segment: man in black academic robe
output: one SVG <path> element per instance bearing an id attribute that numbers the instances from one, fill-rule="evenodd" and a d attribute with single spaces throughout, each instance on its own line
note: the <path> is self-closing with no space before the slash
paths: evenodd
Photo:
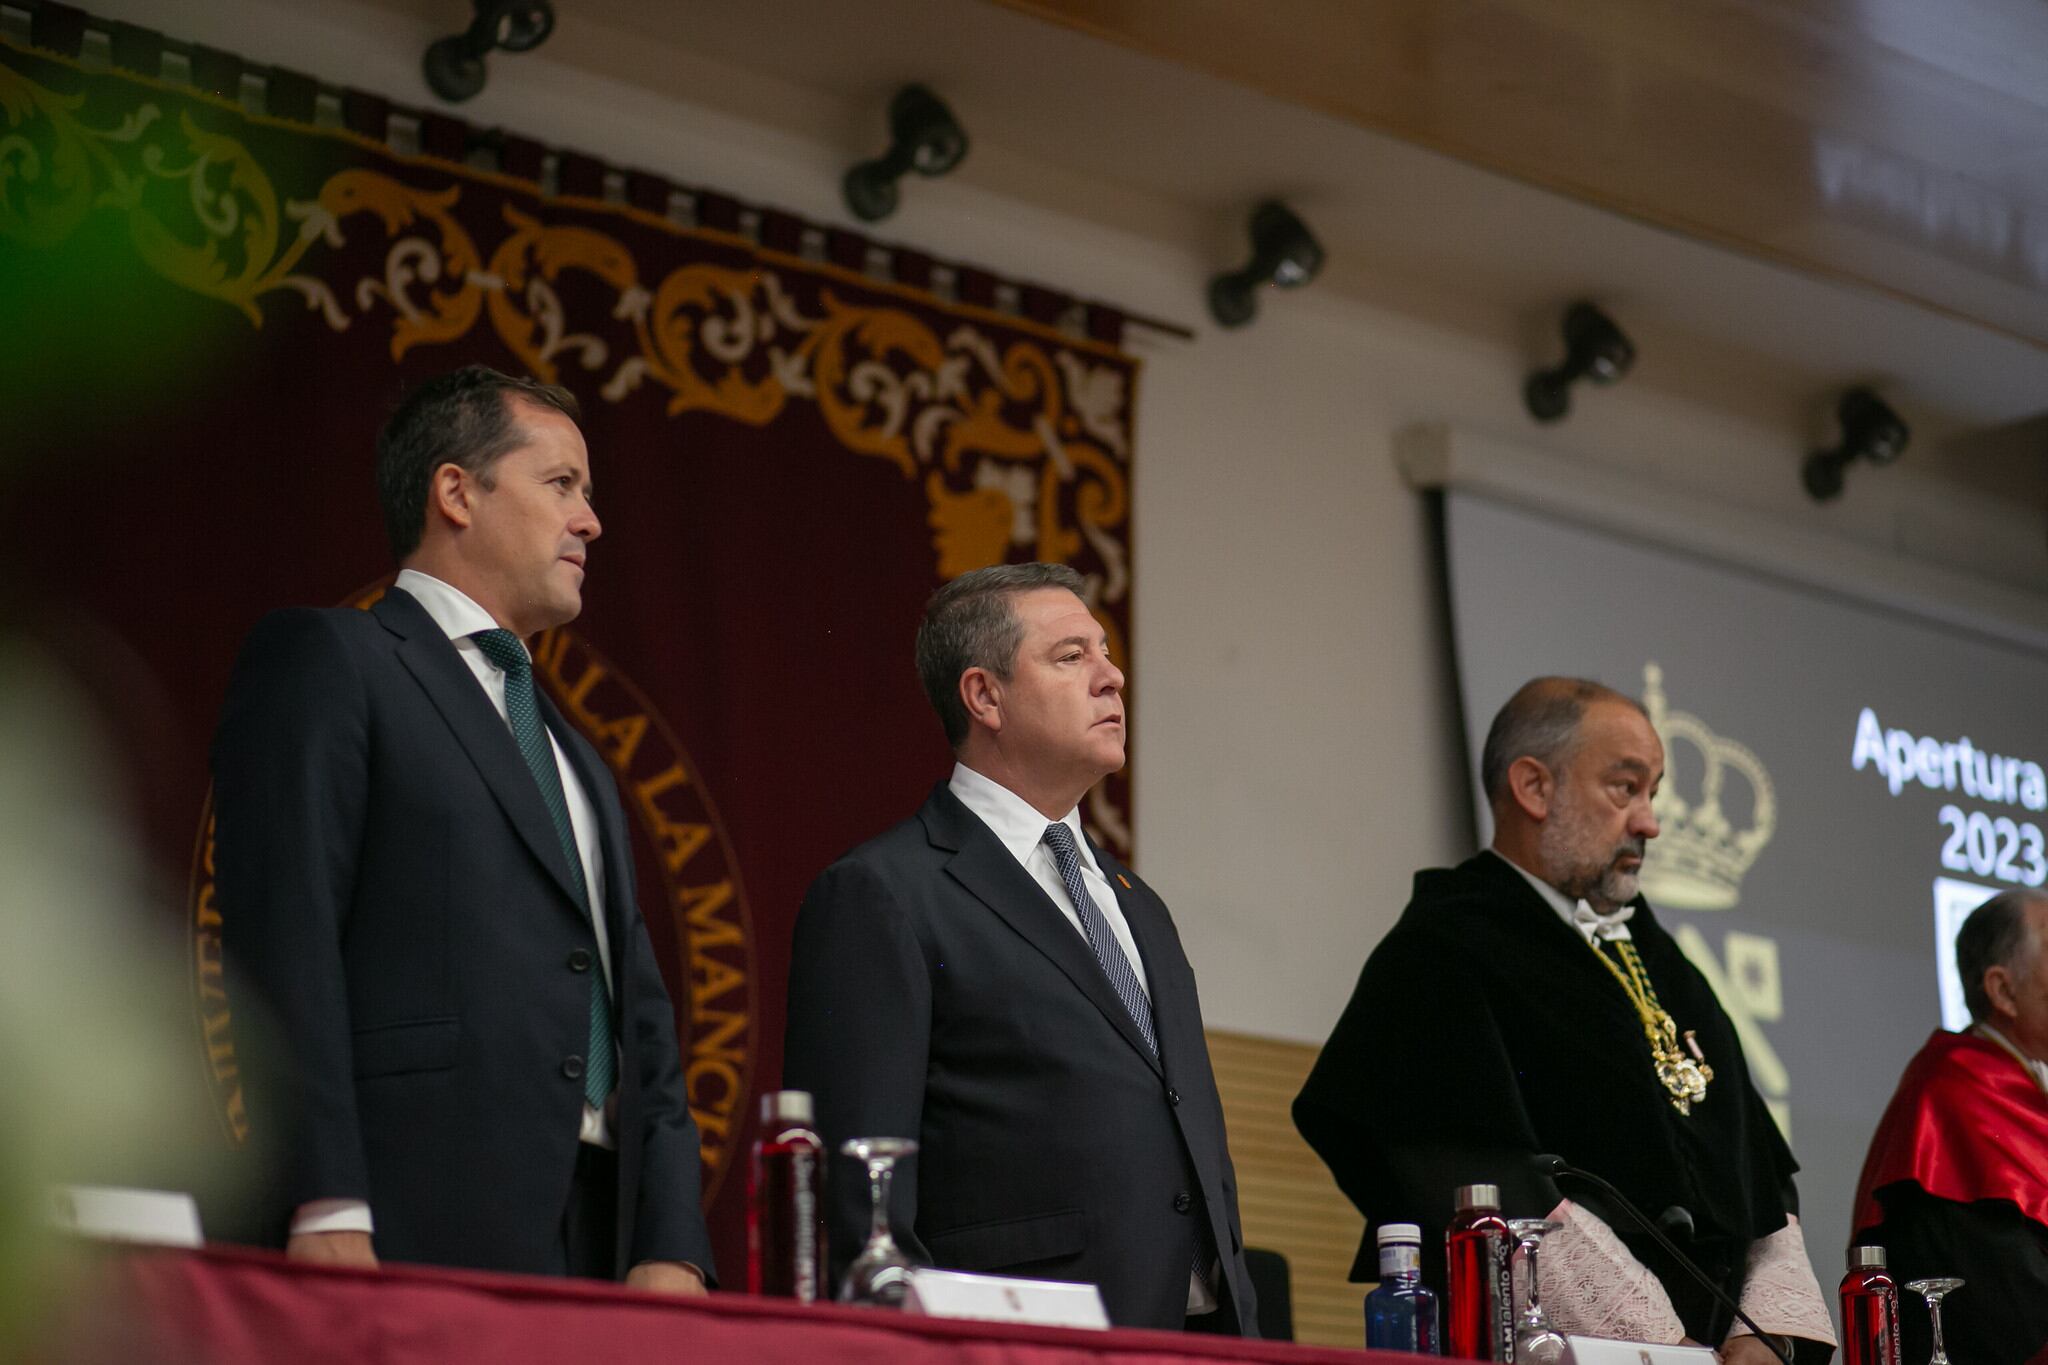
<path id="1" fill-rule="evenodd" d="M 1642 857 L 1659 826 L 1650 805 L 1663 771 L 1662 743 L 1637 703 L 1592 682 L 1540 678 L 1521 689 L 1495 721 L 1483 764 L 1496 822 L 1495 846 L 1454 869 L 1418 873 L 1412 903 L 1366 963 L 1355 993 L 1293 1107 L 1296 1124 L 1368 1220 L 1353 1280 L 1374 1279 L 1373 1228 L 1394 1221 L 1443 1228 L 1458 1184 L 1497 1183 L 1507 1217 L 1559 1217 L 1566 1225 L 1545 1244 L 1545 1305 L 1559 1329 L 1604 1336 L 1712 1343 L 1731 1361 L 1771 1359 L 1722 1307 L 1595 1188 L 1542 1174 L 1533 1158 L 1550 1153 L 1611 1180 L 1770 1332 L 1804 1340 L 1802 1355 L 1825 1361 L 1835 1341 L 1797 1226 L 1792 1155 L 1750 1080 L 1734 1025 L 1636 890 Z M 1443 1289 L 1441 1240 L 1424 1237 L 1424 1280 Z M 1670 1019 L 1661 1060 L 1645 1031 Z"/>

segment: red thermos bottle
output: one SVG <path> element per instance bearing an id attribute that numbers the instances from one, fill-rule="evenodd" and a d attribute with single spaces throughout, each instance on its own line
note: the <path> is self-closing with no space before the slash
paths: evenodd
<path id="1" fill-rule="evenodd" d="M 761 1126 L 752 1154 L 748 1211 L 748 1288 L 751 1293 L 787 1297 L 810 1303 L 819 1298 L 824 1260 L 821 1227 L 824 1164 L 821 1138 L 812 1130 L 813 1096 L 803 1091 L 778 1091 L 761 1096 Z"/>
<path id="2" fill-rule="evenodd" d="M 1458 1210 L 1446 1232 L 1447 1272 L 1447 1316 L 1444 1354 L 1468 1360 L 1509 1362 L 1513 1360 L 1514 1330 L 1512 1300 L 1509 1287 L 1511 1236 L 1499 1209 L 1499 1190 L 1495 1184 L 1474 1184 L 1458 1187 L 1453 1198 Z"/>
<path id="3" fill-rule="evenodd" d="M 1885 1249 L 1874 1246 L 1857 1246 L 1850 1250 L 1848 1271 L 1839 1286 L 1842 1329 L 1842 1365 L 1901 1365 L 1897 1286 L 1886 1270 Z"/>

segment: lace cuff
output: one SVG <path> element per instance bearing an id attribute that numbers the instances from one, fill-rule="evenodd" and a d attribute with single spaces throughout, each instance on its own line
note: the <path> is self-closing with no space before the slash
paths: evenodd
<path id="1" fill-rule="evenodd" d="M 1603 1220 L 1567 1199 L 1548 1215 L 1564 1226 L 1544 1239 L 1539 1257 L 1542 1303 L 1551 1323 L 1560 1332 L 1606 1338 L 1674 1344 L 1685 1338 L 1684 1328 L 1659 1280 L 1625 1247 Z"/>
<path id="2" fill-rule="evenodd" d="M 1788 1215 L 1787 1225 L 1771 1235 L 1753 1242 L 1748 1249 L 1746 1276 L 1738 1303 L 1767 1333 L 1838 1345 L 1822 1292 L 1809 1262 L 1798 1217 Z M 1749 1334 L 1749 1329 L 1738 1321 L 1730 1328 L 1729 1338 Z"/>

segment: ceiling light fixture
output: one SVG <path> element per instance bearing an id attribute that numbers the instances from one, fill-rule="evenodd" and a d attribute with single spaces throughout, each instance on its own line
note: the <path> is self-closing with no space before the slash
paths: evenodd
<path id="1" fill-rule="evenodd" d="M 1904 452 L 1910 439 L 1910 427 L 1870 387 L 1858 386 L 1844 392 L 1835 407 L 1841 436 L 1835 448 L 1811 452 L 1801 470 L 1806 490 L 1815 501 L 1829 501 L 1843 492 L 1847 466 L 1860 459 L 1879 467 L 1895 462 Z"/>
<path id="2" fill-rule="evenodd" d="M 1535 371 L 1525 381 L 1524 400 L 1530 415 L 1540 422 L 1554 422 L 1570 412 L 1570 387 L 1582 378 L 1602 386 L 1613 384 L 1627 373 L 1635 360 L 1635 347 L 1614 321 L 1592 304 L 1578 301 L 1569 308 L 1562 323 L 1566 354 L 1563 363 L 1552 369 Z"/>
<path id="3" fill-rule="evenodd" d="M 1300 288 L 1314 279 L 1325 261 L 1323 248 L 1302 220 L 1278 200 L 1269 200 L 1256 206 L 1249 223 L 1253 256 L 1243 268 L 1214 276 L 1207 292 L 1211 317 L 1224 328 L 1243 327 L 1255 317 L 1258 309 L 1257 289 L 1269 283 L 1280 288 Z"/>
<path id="4" fill-rule="evenodd" d="M 927 177 L 940 177 L 957 168 L 969 149 L 969 138 L 949 107 L 927 87 L 914 84 L 901 88 L 891 101 L 888 118 L 892 143 L 881 157 L 856 164 L 843 176 L 842 191 L 847 208 L 858 218 L 873 223 L 896 212 L 900 196 L 898 181 L 910 170 Z"/>
<path id="5" fill-rule="evenodd" d="M 517 54 L 529 51 L 548 39 L 556 19 L 550 0 L 473 0 L 476 15 L 465 32 L 440 39 L 429 46 L 423 58 L 424 78 L 436 96 L 450 103 L 464 102 L 484 90 L 487 78 L 484 56 L 495 49 Z"/>

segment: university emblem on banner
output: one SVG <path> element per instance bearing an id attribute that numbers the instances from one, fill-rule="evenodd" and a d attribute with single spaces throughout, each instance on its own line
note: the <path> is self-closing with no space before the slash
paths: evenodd
<path id="1" fill-rule="evenodd" d="M 535 676 L 552 700 L 601 754 L 616 781 L 628 816 L 652 852 L 661 897 L 643 878 L 639 902 L 649 921 L 662 914 L 673 928 L 676 960 L 665 965 L 664 976 L 684 987 L 677 994 L 685 1083 L 700 1137 L 704 1174 L 703 1202 L 708 1205 L 719 1191 L 745 1111 L 757 1049 L 757 980 L 752 925 L 735 856 L 700 776 L 677 738 L 643 691 L 573 631 L 557 627 L 534 640 Z M 189 921 L 195 994 L 215 1107 L 230 1141 L 239 1147 L 251 1133 L 234 1033 L 234 1014 L 222 961 L 222 926 L 234 909 L 218 901 L 214 871 L 214 825 L 209 794 L 193 861 Z M 382 584 L 357 596 L 350 604 L 366 609 L 384 593 Z"/>

